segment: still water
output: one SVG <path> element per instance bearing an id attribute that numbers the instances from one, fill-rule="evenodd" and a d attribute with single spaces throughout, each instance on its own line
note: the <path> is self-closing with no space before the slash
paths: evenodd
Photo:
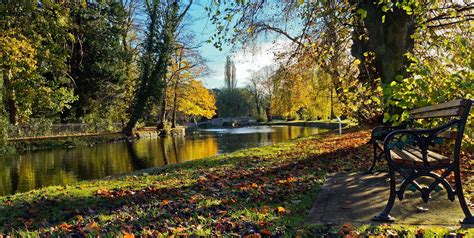
<path id="1" fill-rule="evenodd" d="M 80 147 L 69 149 L 58 149 L 25 153 L 0 159 L 0 195 L 4 195 L 27 191 L 37 188 L 52 185 L 63 185 L 82 180 L 96 179 L 142 169 L 193 160 L 246 148 L 254 147 L 277 143 L 322 132 L 323 129 L 311 127 L 285 126 L 259 126 L 253 127 L 222 129 L 202 129 L 198 131 L 187 131 L 186 137 L 142 139 L 135 142 L 120 142 L 108 144 L 99 144 L 92 147 Z"/>

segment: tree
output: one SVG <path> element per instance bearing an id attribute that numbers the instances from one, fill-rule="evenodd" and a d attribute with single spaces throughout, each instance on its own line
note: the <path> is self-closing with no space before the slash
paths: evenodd
<path id="1" fill-rule="evenodd" d="M 228 55 L 226 59 L 224 78 L 224 87 L 221 89 L 215 90 L 217 100 L 218 116 L 221 117 L 248 116 L 254 114 L 250 111 L 252 111 L 251 93 L 245 89 L 237 88 L 236 71 L 235 63 L 233 61 Z"/>
<path id="2" fill-rule="evenodd" d="M 252 106 L 253 104 L 252 95 L 249 91 L 244 88 L 238 88 L 233 90 L 221 89 L 216 89 L 214 92 L 216 96 L 217 113 L 219 117 L 230 117 L 247 116 L 256 115 L 253 111 L 254 107 Z"/>
<path id="3" fill-rule="evenodd" d="M 47 2 L 39 6 L 34 4 L 28 4 L 20 2 L 2 3 L 0 13 L 2 46 L 1 44 L 2 60 L 1 69 L 3 73 L 4 87 L 5 92 L 3 100 L 11 124 L 26 123 L 32 115 L 45 117 L 53 115 L 69 107 L 71 102 L 77 99 L 69 86 L 72 81 L 68 75 L 68 68 L 65 63 L 70 53 L 68 45 L 72 40 L 68 31 L 71 27 L 68 17 L 69 9 L 61 4 Z"/>
<path id="4" fill-rule="evenodd" d="M 161 99 L 161 109 L 159 118 L 160 122 L 158 128 L 164 128 L 167 121 L 167 115 L 170 110 L 171 112 L 171 127 L 175 129 L 176 125 L 177 102 L 179 97 L 179 87 L 189 80 L 198 77 L 203 73 L 206 66 L 204 61 L 200 54 L 192 49 L 186 47 L 182 44 L 178 43 L 175 53 L 173 55 L 165 81 L 165 87 L 164 94 Z M 172 108 L 168 108 L 169 102 L 172 101 Z"/>
<path id="5" fill-rule="evenodd" d="M 132 134 L 132 131 L 138 121 L 143 116 L 149 98 L 154 97 L 157 101 L 161 97 L 165 89 L 163 82 L 166 76 L 171 57 L 175 49 L 176 31 L 183 18 L 188 11 L 193 1 L 189 2 L 183 11 L 179 13 L 180 2 L 177 0 L 170 3 L 157 0 L 146 1 L 146 10 L 148 17 L 148 25 L 144 47 L 144 53 L 142 57 L 142 63 L 143 71 L 140 80 L 140 85 L 135 97 L 135 101 L 132 105 L 132 110 L 129 121 L 123 131 L 126 134 Z"/>
<path id="6" fill-rule="evenodd" d="M 171 82 L 172 88 L 169 88 L 168 98 L 165 100 L 173 101 L 171 110 L 172 115 L 171 122 L 172 122 L 171 127 L 174 128 L 176 127 L 176 123 L 178 108 L 178 101 L 182 96 L 182 87 L 188 83 L 192 80 L 202 75 L 205 70 L 205 63 L 203 59 L 200 54 L 190 49 L 187 49 L 183 47 L 177 48 L 177 50 L 170 69 L 169 80 Z"/>
<path id="7" fill-rule="evenodd" d="M 73 51 L 69 60 L 70 70 L 69 74 L 74 80 L 74 92 L 78 99 L 70 109 L 61 114 L 63 122 L 74 121 L 84 121 L 91 125 L 113 129 L 115 123 L 125 120 L 127 115 L 125 105 L 130 102 L 137 73 L 137 69 L 134 59 L 136 52 L 130 45 L 129 38 L 132 33 L 130 28 L 132 23 L 129 14 L 135 14 L 127 10 L 123 4 L 118 2 L 101 2 L 82 6 L 77 5 L 71 8 L 71 18 L 74 24 L 72 34 L 76 40 L 72 46 Z"/>
<path id="8" fill-rule="evenodd" d="M 182 96 L 178 100 L 178 110 L 183 113 L 194 118 L 198 117 L 202 117 L 210 119 L 216 114 L 215 98 L 213 94 L 207 90 L 199 80 L 191 79 L 186 82 L 183 88 Z"/>
<path id="9" fill-rule="evenodd" d="M 438 38 L 445 32 L 449 32 L 458 27 L 469 28 L 469 21 L 473 20 L 472 14 L 473 4 L 468 2 L 422 1 L 374 1 L 370 0 L 346 1 L 286 1 L 284 5 L 262 0 L 248 2 L 240 2 L 236 4 L 220 4 L 209 12 L 219 11 L 219 16 L 214 16 L 214 20 L 223 31 L 211 40 L 219 41 L 224 33 L 233 32 L 226 42 L 248 42 L 253 38 L 268 32 L 283 36 L 295 44 L 287 58 L 291 60 L 300 54 L 311 53 L 321 68 L 331 75 L 334 87 L 339 99 L 345 103 L 355 116 L 367 122 L 376 121 L 383 108 L 386 118 L 391 118 L 391 115 L 398 115 L 402 110 L 393 96 L 395 93 L 389 84 L 399 84 L 403 79 L 413 77 L 412 72 L 407 71 L 412 62 L 407 55 L 430 51 L 429 47 L 421 48 L 418 52 L 412 51 L 422 43 L 416 39 L 423 32 L 429 33 L 424 36 Z M 297 27 L 289 28 L 291 21 L 303 23 Z M 352 47 L 351 55 L 346 54 L 348 47 Z M 470 31 L 459 31 L 463 34 Z M 354 73 L 354 68 L 360 72 Z M 366 92 L 376 92 L 371 94 Z"/>
<path id="10" fill-rule="evenodd" d="M 273 99 L 275 84 L 274 86 L 275 81 L 273 80 L 275 75 L 275 70 L 273 66 L 269 65 L 263 67 L 256 71 L 252 72 L 251 76 L 249 80 L 249 86 L 248 84 L 249 91 L 253 94 L 253 98 L 255 102 L 255 106 L 257 114 L 257 116 L 262 116 L 263 114 L 262 108 L 264 110 L 268 121 L 271 121 L 271 113 L 272 115 L 271 107 L 274 97 Z"/>
<path id="11" fill-rule="evenodd" d="M 225 72 L 225 78 L 224 76 L 225 82 L 225 88 L 228 90 L 232 90 L 236 89 L 237 85 L 236 74 L 236 69 L 235 64 L 231 58 L 229 56 L 226 57 Z"/>
<path id="12" fill-rule="evenodd" d="M 248 86 L 250 92 L 252 92 L 255 103 L 255 107 L 257 112 L 257 116 L 259 116 L 262 114 L 261 111 L 263 98 L 263 94 L 262 83 L 263 79 L 259 73 L 260 72 L 254 71 L 251 75 Z"/>

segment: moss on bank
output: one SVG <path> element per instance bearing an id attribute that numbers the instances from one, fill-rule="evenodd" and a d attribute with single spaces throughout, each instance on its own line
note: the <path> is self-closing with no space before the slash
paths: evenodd
<path id="1" fill-rule="evenodd" d="M 152 237 L 191 234 L 205 236 L 216 235 L 261 237 L 270 236 L 296 236 L 311 237 L 327 235 L 338 236 L 353 234 L 363 237 L 373 235 L 395 233 L 402 237 L 412 237 L 412 234 L 422 232 L 426 234 L 446 234 L 453 231 L 449 228 L 435 227 L 425 227 L 423 231 L 414 226 L 351 226 L 347 225 L 317 226 L 305 224 L 306 216 L 328 172 L 356 171 L 366 168 L 370 162 L 371 147 L 367 143 L 369 135 L 368 131 L 358 131 L 339 136 L 332 134 L 324 134 L 319 137 L 304 138 L 277 145 L 243 150 L 210 158 L 136 172 L 132 174 L 92 181 L 86 181 L 66 186 L 56 186 L 8 196 L 0 197 L 0 223 L 5 225 L 0 228 L 3 232 L 24 235 L 52 234 L 59 235 L 93 236 L 97 234 L 124 235 L 133 234 Z M 472 230 L 454 230 L 456 234 L 474 234 Z"/>

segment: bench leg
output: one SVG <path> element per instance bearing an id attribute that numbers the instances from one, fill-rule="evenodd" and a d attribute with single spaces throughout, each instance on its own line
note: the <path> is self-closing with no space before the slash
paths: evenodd
<path id="1" fill-rule="evenodd" d="M 395 172 L 394 168 L 390 165 L 389 166 L 390 186 L 390 195 L 387 204 L 382 212 L 378 215 L 373 218 L 372 221 L 381 222 L 394 222 L 395 220 L 394 218 L 389 215 L 391 210 L 393 207 L 395 201 L 396 195 L 396 183 Z"/>
<path id="2" fill-rule="evenodd" d="M 364 173 L 367 174 L 372 174 L 378 158 L 377 157 L 377 147 L 374 143 L 373 145 L 373 161 L 371 167 Z"/>
<path id="3" fill-rule="evenodd" d="M 455 175 L 455 183 L 456 193 L 462 209 L 465 215 L 465 218 L 460 222 L 463 224 L 474 224 L 474 217 L 471 212 L 466 202 L 463 192 L 461 180 L 459 164 L 454 171 Z"/>

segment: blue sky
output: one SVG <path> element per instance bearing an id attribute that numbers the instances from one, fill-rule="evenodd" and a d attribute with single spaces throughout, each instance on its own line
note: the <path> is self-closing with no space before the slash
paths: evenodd
<path id="1" fill-rule="evenodd" d="M 223 84 L 223 72 L 226 56 L 231 53 L 231 46 L 224 45 L 222 51 L 220 51 L 213 46 L 212 43 L 203 43 L 202 47 L 199 49 L 201 53 L 205 58 L 208 62 L 208 65 L 211 71 L 210 74 L 202 79 L 207 87 L 212 88 L 221 87 Z M 199 2 L 198 4 L 193 4 L 190 10 L 190 17 L 188 21 L 190 21 L 190 28 L 195 34 L 198 42 L 206 42 L 213 33 L 215 29 L 214 25 L 208 20 L 207 12 L 204 9 L 204 2 L 201 6 Z"/>
<path id="2" fill-rule="evenodd" d="M 247 50 L 242 49 L 239 46 L 235 47 L 228 45 L 224 45 L 222 52 L 215 48 L 212 44 L 204 43 L 200 50 L 201 54 L 207 59 L 211 73 L 201 79 L 208 88 L 218 88 L 224 86 L 224 67 L 227 55 L 233 56 L 236 66 L 237 71 L 236 76 L 239 88 L 245 86 L 251 70 L 257 70 L 266 65 L 273 64 L 273 52 L 278 49 L 268 40 L 264 40 L 259 44 L 257 46 L 257 50 L 251 53 Z M 215 27 L 208 19 L 207 13 L 204 9 L 205 6 L 210 6 L 209 0 L 199 0 L 192 5 L 189 13 L 189 17 L 187 23 L 195 34 L 198 42 L 206 42 L 212 34 L 214 34 Z M 282 38 L 280 42 L 285 42 Z"/>

